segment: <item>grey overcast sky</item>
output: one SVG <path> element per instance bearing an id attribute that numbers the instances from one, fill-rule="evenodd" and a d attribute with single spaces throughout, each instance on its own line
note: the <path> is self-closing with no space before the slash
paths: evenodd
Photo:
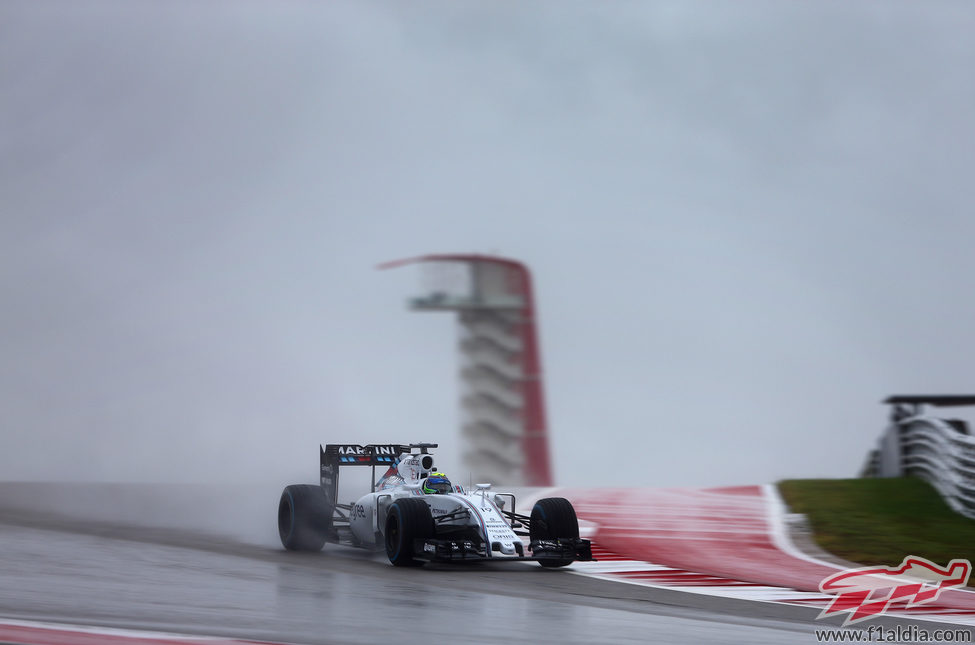
<path id="1" fill-rule="evenodd" d="M 975 5 L 967 1 L 513 2 L 45 2 L 10 0 L 0 6 L 0 479 L 314 482 L 319 441 L 440 441 L 445 470 L 458 455 L 455 326 L 449 315 L 407 313 L 403 302 L 420 284 L 415 270 L 376 271 L 376 262 L 428 252 L 494 252 L 528 262 L 536 279 L 555 475 L 564 484 L 681 486 L 762 483 L 786 477 L 853 476 L 886 422 L 879 399 L 893 392 L 971 392 L 975 264 Z"/>

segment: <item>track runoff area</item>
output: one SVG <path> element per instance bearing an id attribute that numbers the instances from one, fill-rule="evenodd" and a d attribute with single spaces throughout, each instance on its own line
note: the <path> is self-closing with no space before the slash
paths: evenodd
<path id="1" fill-rule="evenodd" d="M 847 623 L 857 606 L 834 605 L 837 595 L 820 591 L 821 582 L 844 571 L 845 567 L 801 551 L 793 542 L 786 521 L 787 509 L 774 485 L 698 489 L 620 489 L 609 491 L 549 489 L 543 495 L 563 495 L 572 501 L 581 520 L 581 530 L 593 543 L 594 562 L 577 562 L 569 566 L 577 574 L 639 585 L 668 588 L 684 592 L 767 603 L 823 609 L 824 626 Z M 907 597 L 884 604 L 882 613 L 889 617 L 965 626 L 968 632 L 975 624 L 975 592 L 962 588 L 949 588 L 938 594 L 936 600 L 909 606 Z M 856 627 L 866 631 L 870 624 L 860 619 Z M 828 612 L 840 620 L 825 620 Z"/>

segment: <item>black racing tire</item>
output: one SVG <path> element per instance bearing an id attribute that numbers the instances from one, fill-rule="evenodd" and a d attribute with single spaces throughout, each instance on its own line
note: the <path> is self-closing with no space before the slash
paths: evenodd
<path id="1" fill-rule="evenodd" d="M 415 540 L 433 537 L 435 533 L 434 521 L 430 507 L 424 500 L 415 498 L 404 498 L 395 501 L 389 509 L 385 526 L 385 549 L 390 562 L 395 566 L 422 566 L 424 562 L 416 559 L 414 550 Z"/>
<path id="2" fill-rule="evenodd" d="M 572 505 L 566 498 L 541 498 L 534 506 L 530 515 L 529 532 L 531 541 L 579 537 L 579 528 L 577 516 Z M 573 559 L 547 559 L 538 561 L 542 566 L 550 568 L 563 567 L 572 563 Z"/>
<path id="3" fill-rule="evenodd" d="M 332 527 L 333 508 L 324 491 L 320 485 L 288 485 L 283 491 L 279 502 L 278 517 L 279 536 L 283 545 L 287 550 L 316 552 L 321 550 Z"/>

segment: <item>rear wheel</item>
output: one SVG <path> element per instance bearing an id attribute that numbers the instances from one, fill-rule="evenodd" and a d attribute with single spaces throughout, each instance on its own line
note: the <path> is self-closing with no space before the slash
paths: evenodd
<path id="1" fill-rule="evenodd" d="M 567 499 L 561 498 L 545 498 L 538 501 L 533 507 L 530 517 L 529 529 L 530 539 L 533 543 L 539 540 L 553 540 L 561 538 L 579 538 L 579 529 L 577 517 L 573 507 Z M 545 559 L 538 562 L 544 567 L 562 567 L 572 563 L 573 559 Z"/>
<path id="2" fill-rule="evenodd" d="M 423 562 L 416 559 L 414 550 L 415 540 L 433 537 L 435 532 L 433 516 L 429 506 L 424 500 L 413 498 L 398 499 L 390 506 L 385 527 L 385 546 L 387 555 L 391 563 L 395 566 L 422 566 Z"/>
<path id="3" fill-rule="evenodd" d="M 333 508 L 320 485 L 289 485 L 283 491 L 279 502 L 278 517 L 279 536 L 284 547 L 289 550 L 298 551 L 318 551 L 322 548 L 331 529 Z"/>

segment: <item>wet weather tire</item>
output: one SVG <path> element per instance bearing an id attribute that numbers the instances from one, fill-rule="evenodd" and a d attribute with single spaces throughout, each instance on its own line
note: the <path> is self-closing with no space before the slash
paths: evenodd
<path id="1" fill-rule="evenodd" d="M 294 551 L 320 551 L 331 531 L 333 509 L 320 485 L 289 485 L 283 491 L 280 499 L 278 513 L 278 525 L 281 542 L 286 549 Z"/>
<path id="2" fill-rule="evenodd" d="M 579 538 L 579 529 L 577 517 L 573 507 L 567 499 L 561 498 L 543 498 L 535 504 L 530 515 L 529 532 L 531 541 L 565 538 Z M 538 561 L 544 567 L 562 567 L 572 563 L 573 559 L 547 559 Z"/>
<path id="3" fill-rule="evenodd" d="M 390 562 L 395 566 L 422 566 L 423 562 L 416 559 L 414 550 L 415 540 L 433 537 L 435 533 L 434 522 L 431 510 L 425 501 L 415 498 L 404 498 L 396 501 L 389 507 L 385 528 L 385 544 L 386 552 Z"/>

